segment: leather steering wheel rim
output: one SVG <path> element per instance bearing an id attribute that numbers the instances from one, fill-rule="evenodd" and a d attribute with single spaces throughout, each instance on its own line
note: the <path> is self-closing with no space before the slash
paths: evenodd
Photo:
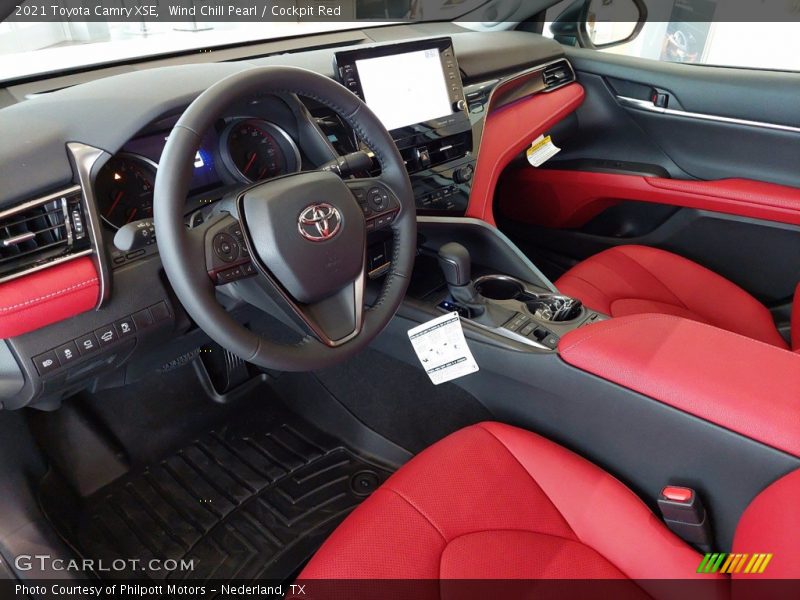
<path id="1" fill-rule="evenodd" d="M 184 112 L 170 134 L 162 154 L 154 191 L 154 220 L 158 245 L 164 269 L 177 297 L 191 317 L 213 340 L 243 359 L 261 367 L 283 371 L 307 371 L 330 367 L 360 352 L 384 329 L 396 312 L 405 296 L 416 253 L 416 218 L 413 191 L 404 163 L 392 138 L 372 111 L 356 96 L 332 79 L 305 69 L 290 67 L 260 67 L 245 70 L 222 80 L 199 95 Z M 392 223 L 393 247 L 390 267 L 377 300 L 373 305 L 365 308 L 360 329 L 352 339 L 334 348 L 325 344 L 309 333 L 297 344 L 278 343 L 250 331 L 233 319 L 216 299 L 215 289 L 203 261 L 197 261 L 197 240 L 192 240 L 185 225 L 185 205 L 192 177 L 194 157 L 205 133 L 228 106 L 240 99 L 271 94 L 295 94 L 311 98 L 337 112 L 372 150 L 381 168 L 380 181 L 390 189 L 399 203 L 399 212 Z"/>

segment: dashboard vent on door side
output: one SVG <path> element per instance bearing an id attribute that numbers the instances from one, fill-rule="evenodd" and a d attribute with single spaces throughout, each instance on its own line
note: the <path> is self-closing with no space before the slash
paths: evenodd
<path id="1" fill-rule="evenodd" d="M 0 281 L 14 278 L 36 270 L 80 256 L 91 253 L 91 245 L 81 199 L 81 190 L 78 185 L 67 190 L 34 200 L 0 212 Z"/>
<path id="2" fill-rule="evenodd" d="M 575 81 L 575 74 L 568 60 L 562 59 L 544 68 L 542 76 L 545 87 L 545 91 L 550 91 L 567 84 Z"/>

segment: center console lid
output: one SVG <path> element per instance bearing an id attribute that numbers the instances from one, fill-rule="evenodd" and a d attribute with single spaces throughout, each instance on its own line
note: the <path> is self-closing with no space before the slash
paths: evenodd
<path id="1" fill-rule="evenodd" d="M 575 330 L 562 337 L 558 347 L 561 358 L 572 366 L 645 395 L 670 406 L 795 456 L 800 456 L 800 355 L 702 323 L 668 315 L 646 314 L 612 319 Z"/>

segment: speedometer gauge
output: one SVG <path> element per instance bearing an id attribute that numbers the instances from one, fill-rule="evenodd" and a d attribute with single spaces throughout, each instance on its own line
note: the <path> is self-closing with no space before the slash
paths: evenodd
<path id="1" fill-rule="evenodd" d="M 230 171 L 239 179 L 246 182 L 254 182 L 298 171 L 300 167 L 300 156 L 296 144 L 285 131 L 272 123 L 259 119 L 242 119 L 233 122 L 227 126 L 222 135 L 222 159 Z"/>
<path id="2" fill-rule="evenodd" d="M 121 153 L 111 158 L 101 169 L 96 180 L 95 187 L 100 215 L 112 227 L 118 228 L 132 221 L 153 217 L 153 194 L 157 165 L 148 159 L 135 154 Z"/>

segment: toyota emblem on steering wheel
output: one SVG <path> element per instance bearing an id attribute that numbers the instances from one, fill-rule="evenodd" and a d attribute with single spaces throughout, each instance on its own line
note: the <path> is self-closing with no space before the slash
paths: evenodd
<path id="1" fill-rule="evenodd" d="M 300 214 L 298 221 L 298 228 L 301 235 L 308 240 L 315 242 L 320 242 L 329 240 L 336 236 L 341 227 L 342 221 L 340 213 L 337 208 L 327 203 L 318 203 L 306 207 Z"/>

